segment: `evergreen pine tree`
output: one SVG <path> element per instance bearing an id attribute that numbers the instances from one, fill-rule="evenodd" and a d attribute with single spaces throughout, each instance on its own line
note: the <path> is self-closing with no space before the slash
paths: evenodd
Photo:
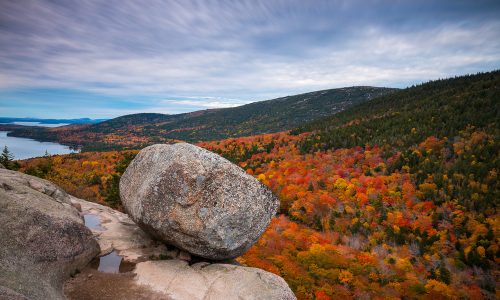
<path id="1" fill-rule="evenodd" d="M 0 156 L 0 162 L 5 168 L 9 169 L 11 165 L 14 158 L 14 155 L 9 151 L 7 146 L 4 146 L 4 149 L 1 155 Z"/>

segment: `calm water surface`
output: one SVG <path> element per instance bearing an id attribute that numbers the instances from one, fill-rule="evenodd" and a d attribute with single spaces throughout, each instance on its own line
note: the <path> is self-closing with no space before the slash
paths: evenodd
<path id="1" fill-rule="evenodd" d="M 105 229 L 101 226 L 101 222 L 100 219 L 97 215 L 89 214 L 85 214 L 84 216 L 84 220 L 85 224 L 89 229 L 94 230 L 102 231 Z"/>
<path id="2" fill-rule="evenodd" d="M 5 145 L 14 156 L 14 159 L 26 159 L 35 157 L 39 157 L 44 155 L 46 151 L 51 155 L 58 154 L 65 154 L 79 152 L 74 150 L 70 149 L 70 147 L 62 145 L 57 143 L 47 142 L 39 142 L 32 139 L 13 137 L 8 137 L 6 131 L 0 131 L 0 151 L 2 151 Z"/>
<path id="3" fill-rule="evenodd" d="M 122 257 L 118 255 L 116 251 L 112 251 L 112 252 L 106 255 L 100 257 L 99 265 L 98 267 L 98 271 L 108 273 L 119 273 L 120 271 L 120 266 L 122 262 Z"/>
<path id="4" fill-rule="evenodd" d="M 91 267 L 98 270 L 99 272 L 110 273 L 124 273 L 132 271 L 135 267 L 135 263 L 128 262 L 123 260 L 123 258 L 115 251 L 113 251 L 108 254 L 95 259 L 90 263 Z M 100 218 L 96 215 L 92 214 L 85 214 L 84 217 L 85 225 L 92 230 L 105 231 L 106 229 L 101 226 L 101 222 Z"/>

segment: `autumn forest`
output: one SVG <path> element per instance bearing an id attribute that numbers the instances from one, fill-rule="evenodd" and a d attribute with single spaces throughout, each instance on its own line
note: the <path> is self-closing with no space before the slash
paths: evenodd
<path id="1" fill-rule="evenodd" d="M 198 145 L 219 154 L 238 165 L 270 188 L 280 199 L 279 213 L 259 241 L 238 261 L 244 265 L 258 267 L 282 276 L 299 299 L 400 299 L 494 299 L 499 297 L 500 219 L 497 208 L 500 197 L 499 171 L 500 165 L 500 70 L 430 82 L 400 90 L 379 92 L 376 98 L 357 101 L 330 116 L 319 115 L 313 122 L 288 122 L 287 132 L 261 125 L 255 135 L 213 140 L 204 138 L 209 129 L 197 134 L 195 126 L 189 125 Z M 129 143 L 110 151 L 85 151 L 77 154 L 47 156 L 17 162 L 20 171 L 50 180 L 77 197 L 122 209 L 118 191 L 119 178 L 140 148 L 158 141 L 127 134 L 127 130 L 118 130 L 116 138 Z M 186 136 L 180 127 L 175 135 L 160 136 L 162 142 L 181 140 Z M 63 134 L 64 139 L 78 142 L 83 136 Z M 239 127 L 243 134 L 256 123 Z"/>

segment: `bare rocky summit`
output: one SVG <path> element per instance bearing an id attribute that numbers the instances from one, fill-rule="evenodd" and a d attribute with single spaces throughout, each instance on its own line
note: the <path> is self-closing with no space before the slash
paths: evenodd
<path id="1" fill-rule="evenodd" d="M 69 195 L 48 181 L 6 169 L 0 169 L 0 299 L 64 299 L 62 288 L 64 280 L 79 269 L 83 268 L 93 257 L 99 253 L 99 247 L 90 230 L 86 227 L 76 208 L 72 206 Z"/>
<path id="2" fill-rule="evenodd" d="M 279 202 L 269 189 L 243 170 L 220 156 L 199 147 L 184 142 L 172 145 L 158 144 L 143 149 L 130 164 L 120 181 L 120 195 L 125 208 L 133 220 L 147 232 L 156 238 L 198 256 L 214 260 L 220 260 L 234 258 L 246 252 L 256 241 L 264 231 L 277 211 Z"/>

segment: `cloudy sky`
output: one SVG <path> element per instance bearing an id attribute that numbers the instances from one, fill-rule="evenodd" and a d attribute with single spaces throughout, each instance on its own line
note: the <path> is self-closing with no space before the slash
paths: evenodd
<path id="1" fill-rule="evenodd" d="M 343 1 L 273 1 L 269 0 L 231 1 L 109 1 L 63 0 L 57 1 L 0 0 L 0 116 L 25 117 L 58 117 L 63 118 L 84 117 L 103 118 L 138 112 L 179 113 L 201 109 L 235 106 L 250 102 L 322 89 L 359 85 L 402 87 L 434 79 L 500 68 L 500 1 L 469 0 L 429 1 L 422 0 L 392 1 L 347 0 Z"/>

